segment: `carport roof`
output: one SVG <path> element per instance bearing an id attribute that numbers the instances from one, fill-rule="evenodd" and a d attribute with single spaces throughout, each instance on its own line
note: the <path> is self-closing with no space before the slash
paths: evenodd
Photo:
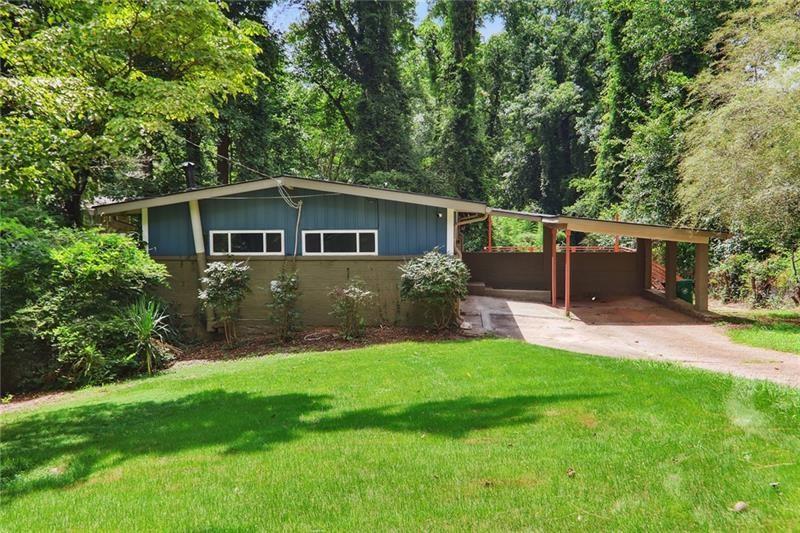
<path id="1" fill-rule="evenodd" d="M 553 215 L 538 213 L 488 208 L 489 215 L 524 219 L 542 223 L 549 227 L 553 227 L 586 233 L 596 233 L 669 241 L 697 243 L 707 243 L 710 238 L 726 239 L 731 235 L 723 232 L 684 227 L 679 227 L 631 222 L 605 220 L 561 215 Z"/>

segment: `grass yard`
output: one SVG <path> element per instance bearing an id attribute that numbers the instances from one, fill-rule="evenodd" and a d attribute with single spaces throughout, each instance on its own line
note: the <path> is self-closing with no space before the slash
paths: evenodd
<path id="1" fill-rule="evenodd" d="M 800 311 L 788 310 L 737 310 L 725 309 L 721 314 L 739 323 L 728 328 L 728 336 L 735 342 L 755 347 L 771 349 L 800 355 Z"/>
<path id="2" fill-rule="evenodd" d="M 480 340 L 459 342 L 394 344 L 354 350 L 184 365 L 157 377 L 86 390 L 2 415 L 2 522 L 4 531 L 71 530 L 326 530 L 547 529 L 661 530 L 800 529 L 800 391 L 660 364 L 582 356 L 507 340 Z M 743 513 L 730 510 L 740 499 L 749 505 Z"/>
<path id="3" fill-rule="evenodd" d="M 735 342 L 751 346 L 776 350 L 800 355 L 800 325 L 788 323 L 773 323 L 771 324 L 762 324 L 740 327 L 735 327 L 729 328 L 728 333 L 729 337 Z"/>

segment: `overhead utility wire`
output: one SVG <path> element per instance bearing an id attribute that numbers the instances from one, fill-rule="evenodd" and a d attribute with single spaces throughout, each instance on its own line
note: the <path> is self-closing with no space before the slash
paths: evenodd
<path id="1" fill-rule="evenodd" d="M 297 211 L 294 245 L 293 257 L 297 257 L 297 251 L 299 236 L 300 220 L 302 212 L 302 200 L 295 202 L 284 188 L 280 179 L 265 174 L 257 170 L 247 166 L 229 157 L 214 153 L 213 156 L 227 161 L 233 165 L 238 166 L 265 178 L 275 180 L 279 194 L 286 204 Z M 202 150 L 205 148 L 176 133 L 173 133 L 176 137 L 197 148 Z"/>

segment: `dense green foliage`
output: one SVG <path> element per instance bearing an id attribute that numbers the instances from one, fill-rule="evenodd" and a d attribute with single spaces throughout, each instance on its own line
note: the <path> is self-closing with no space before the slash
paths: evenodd
<path id="1" fill-rule="evenodd" d="M 80 207 L 98 196 L 116 198 L 161 193 L 286 173 L 480 199 L 499 207 L 658 223 L 733 229 L 737 244 L 714 247 L 715 263 L 734 253 L 761 262 L 771 255 L 788 258 L 795 296 L 800 300 L 800 276 L 798 272 L 800 109 L 797 0 L 568 0 L 430 1 L 282 0 L 214 2 L 203 0 L 46 0 L 38 3 L 0 1 L 0 191 L 27 203 L 43 205 L 73 224 L 81 223 Z M 273 27 L 274 10 L 290 5 L 300 13 L 284 33 Z M 464 238 L 474 249 L 485 245 L 485 233 L 472 225 Z M 502 32 L 480 36 L 489 19 L 502 22 Z"/>
<path id="2" fill-rule="evenodd" d="M 796 528 L 800 499 L 800 391 L 659 363 L 584 356 L 505 339 L 462 342 L 392 344 L 348 351 L 249 358 L 245 360 L 184 365 L 147 380 L 80 391 L 57 400 L 3 413 L 1 519 L 4 531 L 81 530 L 188 530 L 417 531 L 421 530 L 520 531 L 536 526 L 550 530 L 623 531 L 789 531 Z M 749 504 L 746 513 L 730 511 L 738 500 Z"/>
<path id="3" fill-rule="evenodd" d="M 14 217 L 4 216 L 0 221 L 0 257 L 2 336 L 2 374 L 4 391 L 78 386 L 89 383 L 100 383 L 148 368 L 156 369 L 145 352 L 139 349 L 142 340 L 131 328 L 124 310 L 142 296 L 167 282 L 167 269 L 155 262 L 127 236 L 88 230 L 30 228 Z"/>
<path id="4" fill-rule="evenodd" d="M 440 253 L 437 249 L 420 257 L 410 260 L 401 266 L 400 294 L 403 299 L 422 304 L 429 316 L 433 328 L 439 330 L 457 326 L 459 319 L 459 302 L 467 296 L 467 284 L 469 280 L 469 271 L 463 261 L 454 256 Z"/>
<path id="5" fill-rule="evenodd" d="M 708 46 L 718 52 L 718 62 L 698 79 L 697 94 L 704 105 L 692 122 L 687 133 L 688 154 L 680 161 L 685 180 L 680 196 L 688 216 L 695 220 L 715 220 L 729 225 L 760 245 L 787 252 L 791 260 L 797 299 L 800 303 L 800 277 L 796 256 L 800 248 L 800 97 L 800 20 L 796 15 L 800 5 L 797 1 L 776 0 L 771 2 L 757 2 L 750 8 L 734 14 L 726 24 L 717 30 Z"/>
<path id="6" fill-rule="evenodd" d="M 47 1 L 31 6 L 0 3 L 0 29 L 4 43 L 0 51 L 5 76 L 0 77 L 0 105 L 4 109 L 0 120 L 2 191 L 61 206 L 75 224 L 80 224 L 83 196 L 101 191 L 100 183 L 137 171 L 152 181 L 152 160 L 136 161 L 152 152 L 154 143 L 177 130 L 185 132 L 195 121 L 218 114 L 218 104 L 230 95 L 250 91 L 259 74 L 253 62 L 258 49 L 248 36 L 260 31 L 256 24 L 233 24 L 215 4 L 202 0 L 148 2 L 143 0 Z M 194 178 L 189 165 L 186 178 Z"/>

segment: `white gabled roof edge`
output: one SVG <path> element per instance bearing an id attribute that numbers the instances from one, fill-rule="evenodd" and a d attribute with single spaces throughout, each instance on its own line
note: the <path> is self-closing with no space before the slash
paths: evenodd
<path id="1" fill-rule="evenodd" d="M 345 183 L 287 176 L 262 179 L 226 185 L 222 185 L 148 198 L 136 199 L 113 203 L 93 206 L 97 214 L 105 215 L 135 212 L 143 208 L 148 208 L 231 195 L 277 187 L 279 183 L 287 187 L 293 187 L 407 203 L 422 205 L 473 213 L 486 213 L 488 208 L 483 203 L 438 196 L 406 192 Z"/>

